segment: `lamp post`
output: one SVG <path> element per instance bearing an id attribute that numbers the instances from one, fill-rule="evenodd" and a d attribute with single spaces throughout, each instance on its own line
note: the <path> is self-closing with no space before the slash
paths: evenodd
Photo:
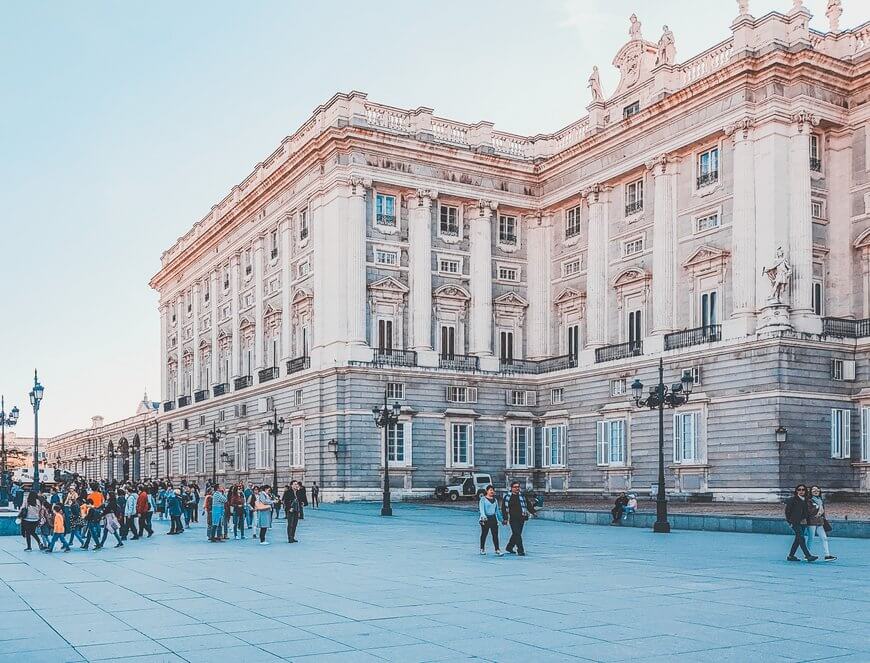
<path id="1" fill-rule="evenodd" d="M 664 407 L 675 408 L 687 403 L 691 394 L 693 381 L 691 376 L 687 374 L 682 375 L 681 382 L 668 386 L 664 384 L 663 375 L 663 358 L 659 360 L 659 384 L 650 388 L 647 398 L 642 398 L 644 386 L 639 379 L 635 379 L 631 385 L 634 401 L 637 407 L 646 407 L 659 410 L 659 452 L 658 485 L 656 504 L 657 517 L 652 530 L 657 533 L 670 533 L 670 527 L 667 514 L 667 505 L 665 493 L 664 462 Z"/>
<path id="2" fill-rule="evenodd" d="M 168 440 L 165 438 L 162 440 L 161 447 L 166 453 L 166 472 L 168 477 L 170 470 L 170 458 L 169 454 L 174 445 L 174 438 L 169 436 Z M 158 457 L 159 459 L 159 452 Z"/>
<path id="3" fill-rule="evenodd" d="M 273 478 L 272 485 L 273 499 L 277 496 L 278 491 L 277 472 L 277 442 L 278 436 L 283 430 L 285 422 L 283 418 L 278 418 L 275 409 L 273 409 L 273 417 L 267 421 L 267 427 L 268 433 L 273 437 Z"/>
<path id="4" fill-rule="evenodd" d="M 213 423 L 212 429 L 209 433 L 210 441 L 212 445 L 212 485 L 216 485 L 216 446 L 219 438 L 223 436 L 224 432 L 221 430 L 216 428 L 216 424 Z"/>
<path id="5" fill-rule="evenodd" d="M 394 402 L 392 408 L 388 405 L 386 392 L 385 390 L 383 406 L 377 406 L 372 409 L 372 414 L 375 425 L 380 428 L 384 428 L 384 469 L 383 492 L 383 502 L 381 512 L 381 516 L 393 516 L 390 495 L 388 430 L 391 425 L 398 423 L 401 410 L 398 402 Z"/>
<path id="6" fill-rule="evenodd" d="M 44 392 L 44 387 L 39 383 L 36 369 L 34 372 L 34 386 L 29 395 L 30 400 L 34 413 L 34 449 L 33 454 L 34 474 L 32 490 L 38 493 L 40 486 L 38 449 L 38 414 L 41 402 Z"/>
<path id="7" fill-rule="evenodd" d="M 15 405 L 7 415 L 5 408 L 5 398 L 0 394 L 0 430 L 2 430 L 2 442 L 0 442 L 0 492 L 4 506 L 8 501 L 8 486 L 6 465 L 5 430 L 6 426 L 13 427 L 17 424 L 19 413 L 19 408 Z"/>

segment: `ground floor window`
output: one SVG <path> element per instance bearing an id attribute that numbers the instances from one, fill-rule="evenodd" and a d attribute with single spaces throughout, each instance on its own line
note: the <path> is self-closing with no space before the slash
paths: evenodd
<path id="1" fill-rule="evenodd" d="M 698 460 L 699 412 L 674 413 L 674 463 L 690 463 Z"/>
<path id="2" fill-rule="evenodd" d="M 388 458 L 390 466 L 405 466 L 410 464 L 410 422 L 399 422 L 387 427 L 387 442 Z"/>
<path id="3" fill-rule="evenodd" d="M 567 426 L 563 424 L 559 425 L 545 426 L 543 430 L 543 465 L 550 467 L 564 467 L 566 464 L 566 440 Z"/>
<path id="4" fill-rule="evenodd" d="M 851 412 L 847 409 L 840 409 L 836 408 L 831 410 L 831 458 L 846 459 L 850 457 L 850 418 Z"/>
<path id="5" fill-rule="evenodd" d="M 466 423 L 455 423 L 450 425 L 450 445 L 451 447 L 450 458 L 452 466 L 469 466 L 473 465 L 473 428 L 472 424 Z"/>
<path id="6" fill-rule="evenodd" d="M 291 427 L 290 450 L 290 467 L 304 467 L 304 446 L 303 425 L 295 425 Z"/>
<path id="7" fill-rule="evenodd" d="M 597 465 L 624 465 L 626 458 L 626 419 L 621 419 L 597 421 Z"/>
<path id="8" fill-rule="evenodd" d="M 509 443 L 509 448 L 510 466 L 516 468 L 525 468 L 533 465 L 533 437 L 531 427 L 525 426 L 510 426 Z"/>

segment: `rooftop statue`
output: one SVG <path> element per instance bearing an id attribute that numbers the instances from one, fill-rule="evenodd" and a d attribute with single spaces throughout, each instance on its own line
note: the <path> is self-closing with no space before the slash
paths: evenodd
<path id="1" fill-rule="evenodd" d="M 675 60 L 675 42 L 673 32 L 669 30 L 668 25 L 663 25 L 663 33 L 658 43 L 658 49 L 656 62 L 656 66 L 661 65 L 672 65 Z"/>
<path id="2" fill-rule="evenodd" d="M 641 31 L 641 23 L 634 12 L 630 17 L 630 26 L 629 35 L 631 40 L 642 40 Z"/>
<path id="3" fill-rule="evenodd" d="M 604 99 L 601 87 L 598 68 L 597 66 L 593 66 L 593 70 L 588 79 L 588 86 L 592 95 L 592 101 L 595 102 L 603 101 Z"/>

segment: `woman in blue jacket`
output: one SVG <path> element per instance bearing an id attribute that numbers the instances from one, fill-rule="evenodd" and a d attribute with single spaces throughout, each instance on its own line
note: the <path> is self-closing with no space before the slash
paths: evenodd
<path id="1" fill-rule="evenodd" d="M 484 494 L 480 496 L 479 507 L 479 520 L 481 528 L 480 539 L 480 555 L 486 555 L 485 546 L 487 534 L 490 533 L 495 550 L 495 554 L 501 557 L 503 553 L 500 550 L 498 537 L 499 519 L 500 514 L 498 501 L 495 496 L 495 490 L 492 485 L 488 485 L 485 490 Z"/>

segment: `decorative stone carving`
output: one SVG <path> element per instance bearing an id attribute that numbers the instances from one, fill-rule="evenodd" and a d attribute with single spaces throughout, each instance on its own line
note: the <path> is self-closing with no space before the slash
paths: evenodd
<path id="1" fill-rule="evenodd" d="M 634 12 L 630 17 L 630 24 L 629 35 L 631 40 L 642 40 L 641 29 L 641 23 Z"/>
<path id="2" fill-rule="evenodd" d="M 826 12 L 826 16 L 829 22 L 829 32 L 840 32 L 839 21 L 843 11 L 842 8 L 842 0 L 828 0 Z"/>
<path id="3" fill-rule="evenodd" d="M 740 139 L 747 140 L 754 121 L 753 118 L 747 116 L 725 126 L 724 131 L 726 135 L 736 140 Z"/>
<path id="4" fill-rule="evenodd" d="M 592 95 L 592 103 L 604 101 L 604 97 L 602 92 L 598 68 L 597 66 L 593 66 L 593 70 L 588 79 L 588 86 Z"/>
<path id="5" fill-rule="evenodd" d="M 763 268 L 763 272 L 769 279 L 771 286 L 771 292 L 769 296 L 769 301 L 779 304 L 782 303 L 782 294 L 789 284 L 792 270 L 789 261 L 785 256 L 782 247 L 778 247 L 776 251 L 774 262 L 769 266 Z"/>
<path id="6" fill-rule="evenodd" d="M 656 62 L 656 66 L 663 65 L 673 65 L 675 58 L 675 41 L 673 32 L 669 30 L 668 25 L 663 25 L 663 33 L 658 43 L 658 50 Z"/>
<path id="7" fill-rule="evenodd" d="M 749 14 L 748 4 L 748 0 L 737 0 L 738 7 L 740 16 L 745 16 Z"/>
<path id="8" fill-rule="evenodd" d="M 817 126 L 820 122 L 819 117 L 804 110 L 800 110 L 792 115 L 792 121 L 797 124 L 798 132 L 811 131 L 812 126 Z"/>

